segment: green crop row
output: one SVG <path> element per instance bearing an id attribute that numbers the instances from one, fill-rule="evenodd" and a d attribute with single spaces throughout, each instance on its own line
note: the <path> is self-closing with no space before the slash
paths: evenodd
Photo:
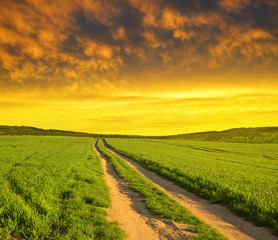
<path id="1" fill-rule="evenodd" d="M 206 142 L 182 140 L 160 140 L 138 139 L 106 139 L 108 145 L 120 153 L 136 161 L 146 168 L 151 170 L 166 178 L 195 193 L 216 203 L 220 203 L 227 206 L 241 216 L 245 216 L 248 219 L 259 225 L 272 227 L 278 233 L 278 149 L 276 144 L 257 144 Z"/>
<path id="2" fill-rule="evenodd" d="M 125 239 L 125 232 L 120 229 L 117 223 L 109 223 L 106 219 L 107 213 L 104 208 L 110 207 L 110 201 L 108 187 L 102 178 L 103 172 L 100 160 L 92 149 L 94 139 L 88 138 L 54 137 L 22 137 L 0 136 L 0 239 L 8 239 L 12 238 L 29 239 Z"/>
<path id="3" fill-rule="evenodd" d="M 154 214 L 160 217 L 175 221 L 181 223 L 193 225 L 186 230 L 197 233 L 199 234 L 194 237 L 194 239 L 208 239 L 212 240 L 223 239 L 228 239 L 223 236 L 216 230 L 199 219 L 191 214 L 187 209 L 171 198 L 164 192 L 157 187 L 140 173 L 130 166 L 123 160 L 117 156 L 108 151 L 99 140 L 97 145 L 99 149 L 108 159 L 111 163 L 113 167 L 122 179 L 129 184 L 129 187 L 140 194 L 143 198 L 147 208 Z"/>

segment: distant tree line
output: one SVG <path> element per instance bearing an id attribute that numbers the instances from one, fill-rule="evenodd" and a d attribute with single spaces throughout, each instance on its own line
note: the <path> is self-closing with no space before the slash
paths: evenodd
<path id="1" fill-rule="evenodd" d="M 87 137 L 102 138 L 136 138 L 159 139 L 184 139 L 191 140 L 212 141 L 229 142 L 252 143 L 278 143 L 278 127 L 269 127 L 247 128 L 237 128 L 221 131 L 197 132 L 198 133 L 185 134 L 162 136 L 149 136 L 131 135 L 109 134 L 99 134 L 80 132 L 69 131 L 50 129 L 47 130 L 33 127 L 21 126 L 10 126 L 0 125 L 0 135 L 34 135 L 57 136 Z"/>

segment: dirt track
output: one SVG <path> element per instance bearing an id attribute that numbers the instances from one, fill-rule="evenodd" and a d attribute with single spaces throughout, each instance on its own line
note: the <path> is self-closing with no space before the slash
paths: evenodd
<path id="1" fill-rule="evenodd" d="M 242 218 L 237 216 L 227 208 L 218 204 L 212 204 L 208 201 L 197 196 L 176 185 L 172 182 L 165 179 L 161 177 L 157 174 L 144 168 L 140 165 L 134 161 L 118 153 L 111 149 L 104 143 L 104 145 L 109 151 L 125 160 L 127 163 L 141 173 L 169 195 L 183 205 L 195 215 L 217 229 L 225 236 L 232 240 L 249 240 L 253 239 L 260 240 L 277 240 L 278 238 L 272 234 L 271 230 L 263 227 L 255 227 L 252 223 L 247 221 Z"/>
<path id="2" fill-rule="evenodd" d="M 100 152 L 95 143 L 94 148 L 101 159 L 104 171 L 104 177 L 110 189 L 111 201 L 112 208 L 107 210 L 109 214 L 108 219 L 110 221 L 118 221 L 121 225 L 128 235 L 128 240 L 171 240 L 188 239 L 193 236 L 195 236 L 195 234 L 184 230 L 187 226 L 183 224 L 179 224 L 168 220 L 158 218 L 150 213 L 146 208 L 142 198 L 136 193 L 128 187 L 128 185 L 120 178 L 104 155 Z"/>

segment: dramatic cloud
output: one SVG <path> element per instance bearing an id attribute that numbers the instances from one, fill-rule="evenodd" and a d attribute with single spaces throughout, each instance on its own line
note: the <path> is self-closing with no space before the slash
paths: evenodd
<path id="1" fill-rule="evenodd" d="M 0 5 L 0 89 L 3 97 L 1 106 L 17 106 L 16 102 L 7 100 L 12 96 L 24 103 L 17 105 L 24 108 L 26 99 L 34 95 L 39 102 L 46 98 L 50 103 L 54 99 L 75 100 L 86 101 L 90 99 L 100 104 L 99 96 L 105 97 L 116 103 L 112 108 L 122 107 L 122 101 L 113 97 L 125 97 L 144 96 L 152 93 L 159 95 L 168 92 L 182 93 L 204 89 L 229 89 L 234 88 L 241 89 L 256 88 L 265 91 L 278 88 L 278 0 L 218 0 L 214 1 L 210 0 L 95 0 L 1 0 Z M 164 114 L 166 122 L 173 125 L 173 121 L 167 117 L 174 106 L 180 111 L 196 112 L 200 111 L 209 112 L 213 110 L 208 102 L 195 109 L 194 101 L 189 103 L 174 101 L 174 105 L 159 102 L 158 110 L 151 102 L 142 100 L 157 110 L 141 110 L 133 105 L 135 110 L 126 109 L 129 113 L 126 121 L 138 118 L 138 113 L 146 114 L 145 122 L 158 122 L 157 120 L 151 121 L 148 116 L 154 112 L 163 111 L 164 107 L 170 110 Z M 114 122 L 122 120 L 119 112 L 112 116 L 103 115 L 101 119 L 90 116 L 81 119 L 92 119 L 91 123 L 99 121 Z M 218 99 L 220 110 L 223 102 Z M 147 107 L 143 104 L 139 104 L 143 108 Z M 179 114 L 178 119 L 183 118 Z M 202 101 L 196 100 L 198 104 Z"/>
<path id="2" fill-rule="evenodd" d="M 69 85 L 75 82 L 97 84 L 102 81 L 104 75 L 107 81 L 112 82 L 116 79 L 129 78 L 133 81 L 137 81 L 138 75 L 132 76 L 130 69 L 137 67 L 151 75 L 160 68 L 162 72 L 180 71 L 181 76 L 187 77 L 188 72 L 197 71 L 204 73 L 217 70 L 221 71 L 229 66 L 236 66 L 240 70 L 250 69 L 263 65 L 271 72 L 278 63 L 278 24 L 277 17 L 278 8 L 276 0 L 260 1 L 239 0 L 199 1 L 125 0 L 99 0 L 89 1 L 81 0 L 53 1 L 36 1 L 32 0 L 20 1 L 3 0 L 0 4 L 0 55 L 1 87 L 13 85 L 43 87 L 52 85 L 59 86 Z"/>

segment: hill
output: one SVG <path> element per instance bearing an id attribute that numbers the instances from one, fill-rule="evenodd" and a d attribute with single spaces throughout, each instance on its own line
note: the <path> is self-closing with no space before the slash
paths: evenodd
<path id="1" fill-rule="evenodd" d="M 80 132 L 69 131 L 50 129 L 42 129 L 33 127 L 23 126 L 12 126 L 0 125 L 0 135 L 37 135 L 60 136 L 87 137 L 110 138 L 140 138 L 163 139 L 178 139 L 197 140 L 208 141 L 231 142 L 254 143 L 278 143 L 278 127 L 267 127 L 245 128 L 237 128 L 221 131 L 196 132 L 196 133 L 183 134 L 163 136 L 150 136 L 130 135 L 108 134 L 99 134 Z"/>
<path id="2" fill-rule="evenodd" d="M 56 136 L 62 136 L 83 137 L 92 137 L 105 138 L 109 137 L 132 138 L 139 138 L 143 136 L 132 135 L 128 135 L 110 134 L 100 134 L 81 132 L 70 131 L 51 129 L 43 129 L 34 127 L 24 126 L 16 126 L 0 125 L 0 135 L 35 135 Z"/>
<path id="3" fill-rule="evenodd" d="M 69 131 L 58 130 L 50 129 L 47 130 L 33 127 L 21 126 L 10 126 L 0 125 L 0 134 L 3 135 L 42 135 L 61 136 L 74 136 L 83 137 L 94 136 L 94 134 L 90 134 L 86 133 Z"/>
<path id="4" fill-rule="evenodd" d="M 237 128 L 221 131 L 215 131 L 201 132 L 186 134 L 173 135 L 162 137 L 169 139 L 182 139 L 195 140 L 210 141 L 233 142 L 256 143 L 278 143 L 278 127 L 259 127 L 255 128 Z"/>

